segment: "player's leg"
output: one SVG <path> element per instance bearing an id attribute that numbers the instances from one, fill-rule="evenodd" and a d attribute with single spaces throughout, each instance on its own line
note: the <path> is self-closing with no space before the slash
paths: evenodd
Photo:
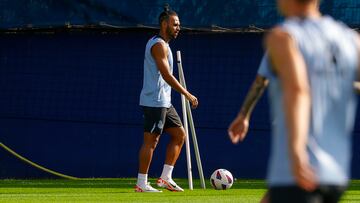
<path id="1" fill-rule="evenodd" d="M 148 174 L 149 167 L 152 159 L 153 153 L 156 147 L 159 140 L 160 135 L 147 132 L 144 132 L 144 139 L 143 143 L 139 152 L 139 173 L 144 174 Z"/>
<path id="2" fill-rule="evenodd" d="M 181 120 L 176 110 L 172 105 L 167 111 L 164 129 L 166 133 L 170 135 L 170 141 L 167 146 L 166 156 L 165 163 L 167 165 L 174 166 L 178 158 L 185 140 L 185 131 L 182 124 Z"/>
<path id="3" fill-rule="evenodd" d="M 152 159 L 153 153 L 159 140 L 160 135 L 147 132 L 144 132 L 144 141 L 139 152 L 139 167 L 137 183 L 135 187 L 135 191 L 138 192 L 162 192 L 150 186 L 148 182 L 148 172 L 150 164 Z"/>
<path id="4" fill-rule="evenodd" d="M 178 191 L 180 192 L 185 191 L 173 181 L 172 176 L 173 169 L 181 151 L 181 149 L 183 145 L 185 137 L 185 133 L 183 127 L 174 127 L 172 128 L 167 128 L 166 131 L 171 137 L 170 141 L 167 147 L 165 163 L 163 169 L 163 171 L 160 178 L 159 178 L 157 182 L 158 186 L 163 187 L 171 191 Z"/>
<path id="5" fill-rule="evenodd" d="M 166 108 L 162 108 L 144 107 L 144 139 L 143 143 L 139 152 L 139 167 L 137 183 L 135 187 L 135 191 L 140 192 L 160 192 L 152 187 L 148 184 L 148 172 L 154 151 L 156 147 L 163 129 L 165 121 Z"/>
<path id="6" fill-rule="evenodd" d="M 158 185 L 172 191 L 182 191 L 184 190 L 174 182 L 172 178 L 172 172 L 174 168 L 176 162 L 180 154 L 183 145 L 185 140 L 185 131 L 182 125 L 180 118 L 177 113 L 174 107 L 168 109 L 166 118 L 165 127 L 165 132 L 170 135 L 170 141 L 167 146 L 165 163 L 162 174 L 158 181 Z"/>
<path id="7" fill-rule="evenodd" d="M 185 131 L 183 127 L 174 127 L 172 128 L 168 128 L 165 130 L 167 134 L 171 135 L 170 136 L 170 140 L 167 146 L 166 155 L 165 164 L 172 166 L 174 166 L 181 152 L 181 150 L 185 140 Z"/>

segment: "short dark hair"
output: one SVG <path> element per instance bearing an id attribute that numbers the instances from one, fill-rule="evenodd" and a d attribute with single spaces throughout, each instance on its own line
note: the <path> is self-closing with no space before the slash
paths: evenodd
<path id="1" fill-rule="evenodd" d="M 170 16 L 177 16 L 177 13 L 175 11 L 171 10 L 169 4 L 166 3 L 164 6 L 164 10 L 159 16 L 159 22 L 160 26 L 161 24 L 164 20 L 168 20 Z"/>

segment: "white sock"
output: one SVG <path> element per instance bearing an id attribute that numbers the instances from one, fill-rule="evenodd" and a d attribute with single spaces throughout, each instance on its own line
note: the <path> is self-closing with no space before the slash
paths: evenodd
<path id="1" fill-rule="evenodd" d="M 167 180 L 172 179 L 172 174 L 174 167 L 174 166 L 169 165 L 165 164 L 164 165 L 161 177 L 162 179 Z"/>
<path id="2" fill-rule="evenodd" d="M 144 174 L 138 173 L 137 184 L 138 186 L 142 187 L 146 186 L 148 179 L 148 174 Z"/>

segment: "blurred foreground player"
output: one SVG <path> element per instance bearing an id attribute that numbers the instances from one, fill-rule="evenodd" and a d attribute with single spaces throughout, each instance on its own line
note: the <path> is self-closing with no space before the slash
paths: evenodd
<path id="1" fill-rule="evenodd" d="M 357 103 L 353 83 L 359 76 L 360 40 L 357 34 L 341 23 L 335 21 L 329 17 L 324 17 L 319 13 L 319 0 L 278 0 L 278 6 L 280 11 L 286 18 L 285 22 L 271 30 L 265 40 L 266 52 L 258 72 L 270 80 L 269 86 L 272 115 L 274 121 L 270 162 L 268 174 L 269 196 L 269 202 L 338 202 L 348 183 L 350 172 L 351 146 L 351 135 L 354 123 Z M 238 142 L 240 134 L 230 128 L 228 133 L 234 142 Z"/>

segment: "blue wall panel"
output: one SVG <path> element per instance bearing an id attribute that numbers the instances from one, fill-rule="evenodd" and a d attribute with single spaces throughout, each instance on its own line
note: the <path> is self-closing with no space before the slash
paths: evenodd
<path id="1" fill-rule="evenodd" d="M 169 3 L 174 10 L 178 12 L 184 26 L 194 28 L 210 28 L 215 25 L 216 26 L 231 28 L 246 28 L 252 25 L 266 28 L 272 26 L 280 20 L 276 7 L 276 0 L 213 0 L 209 1 L 181 0 L 135 0 L 129 1 L 107 0 L 33 0 L 2 0 L 0 3 L 0 28 L 43 28 L 62 27 L 66 25 L 98 25 L 109 24 L 122 27 L 135 27 L 143 25 L 150 26 L 157 26 L 157 20 L 158 16 L 162 10 L 164 3 Z M 322 2 L 321 8 L 323 12 L 343 21 L 352 26 L 356 27 L 360 27 L 360 6 L 358 0 L 327 0 Z"/>
<path id="2" fill-rule="evenodd" d="M 141 109 L 138 105 L 139 94 L 142 86 L 143 56 L 146 42 L 154 33 L 145 31 L 141 32 L 128 31 L 115 34 L 87 33 L 57 34 L 50 35 L 38 34 L 0 35 L 0 141 L 37 163 L 66 174 L 82 177 L 134 177 L 137 173 L 137 154 L 142 141 L 142 118 Z M 262 53 L 262 34 L 222 34 L 184 33 L 170 45 L 175 53 L 176 49 L 182 51 L 185 74 L 189 88 L 199 98 L 200 104 L 199 108 L 193 111 L 203 163 L 204 171 L 207 178 L 215 168 L 226 168 L 233 172 L 236 177 L 249 178 L 265 178 L 270 138 L 267 98 L 262 99 L 254 112 L 248 137 L 245 142 L 236 146 L 232 145 L 228 139 L 226 130 L 229 123 L 237 113 L 246 92 L 255 76 Z M 0 177 L 48 177 L 48 175 L 30 167 L 12 157 L 5 150 L 0 150 Z M 166 144 L 169 138 L 164 134 L 156 151 L 150 172 L 150 176 L 160 175 L 164 158 Z M 360 126 L 358 121 L 354 142 L 354 156 L 353 177 L 360 178 L 360 155 L 358 146 L 360 142 Z M 174 172 L 176 177 L 186 177 L 186 164 L 184 150 Z M 173 92 L 173 103 L 180 113 L 180 96 Z M 196 165 L 193 160 L 194 170 Z"/>

